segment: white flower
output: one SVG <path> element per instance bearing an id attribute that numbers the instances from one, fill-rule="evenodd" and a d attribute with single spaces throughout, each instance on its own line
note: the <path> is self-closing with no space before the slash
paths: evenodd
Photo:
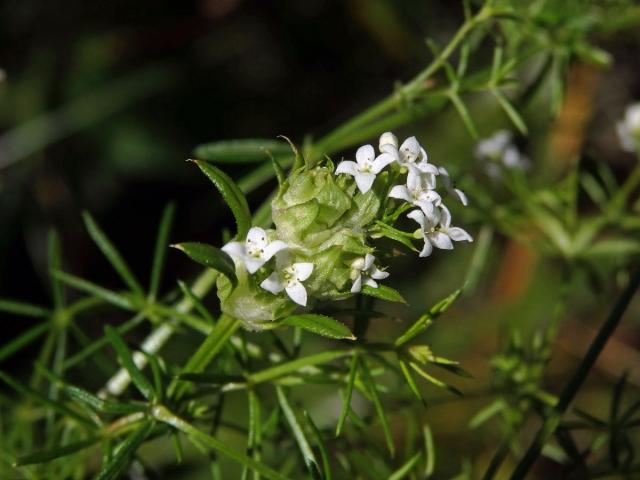
<path id="1" fill-rule="evenodd" d="M 455 188 L 454 184 L 447 170 L 443 167 L 438 167 L 439 175 L 442 180 L 443 185 L 449 194 L 456 196 L 464 206 L 468 206 L 468 199 L 465 193 L 459 189 Z"/>
<path id="2" fill-rule="evenodd" d="M 388 277 L 390 273 L 379 270 L 374 264 L 375 258 L 372 254 L 366 254 L 365 257 L 358 258 L 352 262 L 351 267 L 352 269 L 351 276 L 353 283 L 351 290 L 352 293 L 360 292 L 363 284 L 371 286 L 373 288 L 377 288 L 379 284 L 374 280 L 380 280 Z"/>
<path id="3" fill-rule="evenodd" d="M 448 250 L 453 249 L 452 241 L 466 241 L 470 242 L 474 240 L 466 231 L 458 227 L 450 227 L 451 217 L 449 210 L 445 207 L 441 206 L 439 216 L 439 226 L 437 221 L 432 220 L 420 210 L 413 210 L 407 216 L 420 224 L 421 230 L 421 234 L 424 240 L 424 246 L 419 255 L 421 257 L 428 257 L 432 252 L 434 247 Z"/>
<path id="4" fill-rule="evenodd" d="M 398 139 L 392 132 L 386 132 L 381 135 L 379 142 L 379 148 L 381 152 L 391 155 L 398 164 L 406 168 L 412 165 L 416 167 L 423 172 L 438 175 L 438 168 L 428 162 L 428 156 L 425 150 L 420 145 L 415 137 L 408 137 L 398 149 Z"/>
<path id="5" fill-rule="evenodd" d="M 617 124 L 616 127 L 617 133 L 622 147 L 625 151 L 634 152 L 640 147 L 640 103 L 630 105 L 626 109 L 624 119 Z"/>
<path id="6" fill-rule="evenodd" d="M 441 196 L 432 188 L 435 188 L 435 177 L 431 174 L 420 171 L 415 166 L 411 165 L 408 172 L 406 185 L 398 185 L 393 187 L 389 193 L 389 197 L 405 200 L 406 201 L 421 208 L 425 215 L 433 218 L 435 214 L 435 206 L 441 205 Z"/>
<path id="7" fill-rule="evenodd" d="M 491 176 L 496 177 L 500 175 L 500 168 L 497 164 L 510 169 L 526 169 L 529 164 L 527 157 L 523 155 L 514 144 L 511 132 L 504 130 L 500 130 L 491 136 L 478 142 L 473 153 L 477 159 L 488 162 L 486 166 L 487 173 Z"/>
<path id="8" fill-rule="evenodd" d="M 278 252 L 288 248 L 285 242 L 277 240 L 268 243 L 266 231 L 259 227 L 252 227 L 248 232 L 245 243 L 234 241 L 228 243 L 221 248 L 235 260 L 241 262 L 246 268 L 249 273 L 253 274 L 275 255 Z"/>
<path id="9" fill-rule="evenodd" d="M 276 265 L 277 271 L 273 273 L 260 284 L 262 288 L 274 294 L 277 294 L 285 290 L 288 296 L 296 303 L 302 306 L 306 306 L 307 302 L 307 292 L 302 282 L 308 279 L 312 272 L 314 267 L 313 263 L 301 262 L 295 263 L 291 263 L 287 254 L 276 256 Z"/>
<path id="10" fill-rule="evenodd" d="M 356 162 L 350 161 L 342 161 L 335 170 L 336 174 L 344 173 L 354 177 L 358 188 L 363 194 L 369 191 L 378 173 L 387 165 L 393 162 L 394 158 L 388 154 L 384 153 L 375 158 L 375 149 L 370 145 L 360 146 L 356 153 Z"/>

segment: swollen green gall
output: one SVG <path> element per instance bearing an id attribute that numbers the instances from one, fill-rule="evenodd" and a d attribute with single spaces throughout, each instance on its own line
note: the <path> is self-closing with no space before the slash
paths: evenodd
<path id="1" fill-rule="evenodd" d="M 340 301 L 358 294 L 369 294 L 391 275 L 383 264 L 393 256 L 389 240 L 414 248 L 413 242 L 421 238 L 424 242 L 420 257 L 431 255 L 434 246 L 441 249 L 453 249 L 452 241 L 472 241 L 472 237 L 460 227 L 451 227 L 451 215 L 440 194 L 447 193 L 456 197 L 465 205 L 469 202 L 463 192 L 455 187 L 447 171 L 429 163 L 427 153 L 415 137 L 408 137 L 399 147 L 397 137 L 390 131 L 380 136 L 377 153 L 372 145 L 360 146 L 355 153 L 355 161 L 345 159 L 335 167 L 330 160 L 313 166 L 298 166 L 283 178 L 271 205 L 271 219 L 273 228 L 265 229 L 255 226 L 250 228 L 245 238 L 229 242 L 221 249 L 232 258 L 236 271 L 237 287 L 225 275 L 218 278 L 218 294 L 223 312 L 242 321 L 247 329 L 260 330 L 301 308 L 312 309 L 318 301 Z M 411 210 L 406 217 L 421 224 L 417 232 L 405 231 L 399 228 L 410 223 L 402 213 Z"/>

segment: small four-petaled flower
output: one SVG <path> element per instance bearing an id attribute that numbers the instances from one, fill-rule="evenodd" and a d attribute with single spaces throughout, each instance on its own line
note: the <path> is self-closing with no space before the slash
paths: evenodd
<path id="1" fill-rule="evenodd" d="M 274 294 L 279 294 L 284 290 L 291 299 L 296 303 L 302 306 L 307 306 L 307 292 L 302 282 L 308 279 L 312 273 L 314 267 L 313 263 L 303 262 L 291 263 L 287 254 L 276 257 L 276 271 L 259 284 L 262 288 Z"/>
<path id="2" fill-rule="evenodd" d="M 252 227 L 248 233 L 244 244 L 240 242 L 234 241 L 228 243 L 221 249 L 228 254 L 237 262 L 241 262 L 249 273 L 253 274 L 267 262 L 277 253 L 287 248 L 287 244 L 279 240 L 268 241 L 266 231 L 259 227 Z"/>
<path id="3" fill-rule="evenodd" d="M 394 161 L 393 156 L 383 153 L 376 158 L 374 148 L 370 145 L 364 145 L 357 150 L 356 155 L 356 162 L 350 161 L 342 161 L 335 170 L 335 174 L 345 174 L 353 176 L 357 186 L 361 193 L 365 193 L 369 191 L 372 186 L 377 174 L 381 172 L 383 168 Z"/>
<path id="4" fill-rule="evenodd" d="M 352 268 L 351 275 L 353 282 L 351 290 L 352 293 L 356 293 L 361 291 L 363 285 L 367 285 L 377 289 L 378 285 L 376 280 L 386 279 L 390 273 L 379 270 L 374 264 L 376 258 L 371 254 L 366 254 L 365 257 L 358 258 L 352 262 L 351 267 Z"/>
<path id="5" fill-rule="evenodd" d="M 439 210 L 439 214 L 437 218 L 429 218 L 420 210 L 412 210 L 407 216 L 420 224 L 420 235 L 424 240 L 424 246 L 419 256 L 426 257 L 432 253 L 434 247 L 448 250 L 453 249 L 452 241 L 466 241 L 470 242 L 474 240 L 466 231 L 458 227 L 451 227 L 451 216 L 449 210 L 442 205 Z"/>

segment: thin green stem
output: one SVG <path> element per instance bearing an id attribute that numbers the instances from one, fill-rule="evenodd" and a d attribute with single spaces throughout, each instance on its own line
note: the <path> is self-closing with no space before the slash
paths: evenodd
<path id="1" fill-rule="evenodd" d="M 573 400 L 604 347 L 620 322 L 631 300 L 640 286 L 640 270 L 638 268 L 631 278 L 626 288 L 622 293 L 613 308 L 609 316 L 601 327 L 576 371 L 562 392 L 556 405 L 546 417 L 542 426 L 526 453 L 517 466 L 510 478 L 512 480 L 523 479 L 538 457 L 544 445 L 554 433 L 563 415 Z"/>

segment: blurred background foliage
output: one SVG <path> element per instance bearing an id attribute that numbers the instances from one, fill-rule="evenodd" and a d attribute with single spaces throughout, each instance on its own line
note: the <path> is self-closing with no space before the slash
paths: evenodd
<path id="1" fill-rule="evenodd" d="M 118 279 L 84 230 L 80 212 L 90 210 L 140 279 L 149 271 L 158 220 L 167 200 L 176 200 L 177 214 L 171 241 L 198 240 L 219 245 L 234 219 L 206 181 L 184 160 L 201 143 L 232 138 L 287 136 L 299 144 L 325 134 L 417 74 L 433 58 L 424 38 L 444 46 L 464 20 L 462 4 L 444 0 L 319 0 L 262 2 L 245 0 L 50 2 L 27 0 L 0 3 L 0 65 L 5 77 L 0 83 L 0 295 L 48 305 L 48 231 L 55 227 L 61 238 L 65 270 L 115 289 Z M 369 334 L 376 341 L 398 334 L 405 322 L 470 279 L 472 286 L 442 320 L 431 326 L 429 340 L 442 355 L 459 360 L 474 379 L 450 379 L 466 396 L 456 398 L 426 387 L 430 407 L 420 417 L 429 421 L 436 441 L 437 478 L 450 478 L 466 468 L 482 473 L 504 435 L 515 428 L 534 434 L 537 424 L 521 412 L 549 405 L 579 361 L 638 255 L 638 205 L 625 216 L 622 241 L 583 256 L 541 247 L 540 237 L 556 235 L 527 218 L 510 224 L 500 212 L 520 214 L 532 189 L 531 205 L 544 204 L 569 228 L 600 208 L 593 196 L 579 190 L 576 209 L 566 209 L 570 191 L 588 177 L 613 186 L 608 198 L 629 175 L 638 159 L 621 150 L 614 129 L 626 105 L 640 98 L 640 8 L 631 1 L 543 1 L 534 26 L 547 34 L 540 44 L 558 42 L 548 66 L 533 61 L 517 72 L 517 82 L 530 85 L 538 72 L 556 71 L 531 98 L 517 104 L 529 130 L 516 141 L 533 165 L 527 173 L 497 179 L 487 176 L 473 154 L 475 142 L 453 106 L 414 122 L 401 133 L 416 134 L 434 162 L 456 174 L 475 207 L 458 215 L 483 247 L 458 247 L 453 255 L 435 255 L 417 265 L 414 258 L 397 258 L 391 283 L 409 300 L 410 308 L 385 310 L 396 319 L 372 319 Z M 633 404 L 640 395 L 640 300 L 635 299 L 624 322 L 605 349 L 577 400 L 578 418 L 566 426 L 567 444 L 550 448 L 537 467 L 537 478 L 560 478 L 573 443 L 579 451 L 607 430 L 596 420 L 610 415 L 610 402 Z M 481 138 L 501 128 L 516 130 L 490 94 L 471 97 L 467 104 Z M 339 395 L 312 387 L 294 396 L 326 424 L 338 418 Z M 3 361 L 2 370 L 26 377 L 40 349 L 37 342 Z M 174 278 L 192 279 L 199 269 L 176 254 L 169 253 L 164 288 L 174 288 Z M 141 453 L 155 468 L 157 477 L 172 478 L 165 444 L 149 443 Z M 109 310 L 83 319 L 82 328 L 90 338 L 101 336 L 104 323 L 118 324 L 127 317 Z M 38 322 L 1 313 L 4 337 L 7 342 Z M 390 421 L 398 443 L 418 419 L 398 411 Z M 30 410 L 18 409 L 2 419 L 3 442 L 9 442 L 12 423 L 29 422 Z M 469 59 L 470 66 L 491 65 L 494 45 L 485 40 Z M 98 389 L 107 378 L 79 369 L 71 378 L 91 389 Z M 517 49 L 518 37 L 526 38 L 526 27 L 515 23 L 501 32 L 510 39 L 504 50 Z M 270 180 L 247 197 L 256 209 L 276 185 Z M 602 440 L 639 448 L 637 422 L 629 440 L 610 436 Z M 236 178 L 255 168 L 250 164 L 224 166 Z M 26 478 L 6 465 L 1 478 Z M 552 344 L 538 331 L 545 326 L 558 337 Z M 128 335 L 130 344 L 140 343 L 145 330 Z M 335 161 L 353 154 L 352 148 L 332 154 Z M 310 349 L 321 350 L 326 342 L 318 340 Z M 598 450 L 589 459 L 601 460 Z"/>

